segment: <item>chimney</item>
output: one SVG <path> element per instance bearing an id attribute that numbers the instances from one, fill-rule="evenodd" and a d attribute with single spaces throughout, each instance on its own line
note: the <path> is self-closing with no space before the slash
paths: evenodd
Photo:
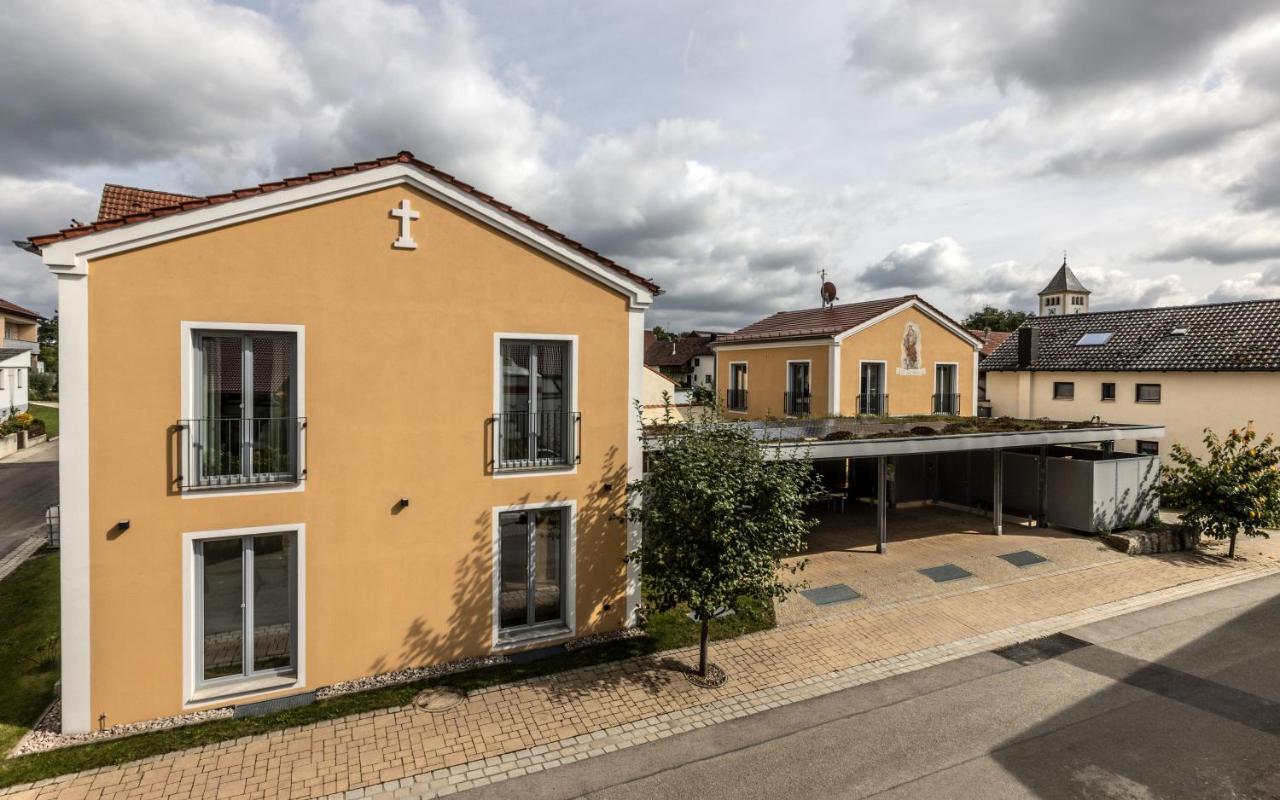
<path id="1" fill-rule="evenodd" d="M 1017 330 L 1018 357 L 1017 366 L 1022 369 L 1029 368 L 1035 363 L 1038 357 L 1038 341 L 1039 335 L 1038 330 L 1035 326 L 1025 325 Z"/>

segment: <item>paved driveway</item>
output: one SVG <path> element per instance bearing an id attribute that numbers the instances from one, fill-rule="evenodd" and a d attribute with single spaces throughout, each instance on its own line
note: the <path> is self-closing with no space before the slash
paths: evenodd
<path id="1" fill-rule="evenodd" d="M 4 556 L 29 537 L 43 529 L 45 508 L 58 502 L 58 441 L 44 443 L 17 453 L 0 462 L 0 557 Z"/>

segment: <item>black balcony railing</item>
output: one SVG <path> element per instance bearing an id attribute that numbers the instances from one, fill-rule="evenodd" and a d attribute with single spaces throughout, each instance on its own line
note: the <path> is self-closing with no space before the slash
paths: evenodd
<path id="1" fill-rule="evenodd" d="M 581 412 L 555 411 L 535 412 L 511 412 L 495 415 L 491 420 L 493 435 L 494 469 L 498 471 L 555 468 L 580 463 Z"/>
<path id="2" fill-rule="evenodd" d="M 960 406 L 960 395 L 957 393 L 940 393 L 933 395 L 933 402 L 932 407 L 933 413 L 937 414 L 958 415 Z"/>
<path id="3" fill-rule="evenodd" d="M 888 395 L 883 393 L 875 393 L 871 394 L 859 394 L 857 397 L 857 414 L 864 415 L 884 416 L 888 414 Z"/>
<path id="4" fill-rule="evenodd" d="M 747 390 L 743 389 L 730 389 L 726 391 L 726 406 L 728 410 L 735 411 L 747 411 Z"/>
<path id="5" fill-rule="evenodd" d="M 306 477 L 305 457 L 307 420 L 302 417 L 273 417 L 269 418 L 207 418 L 180 420 L 177 425 L 180 461 L 176 482 L 182 489 L 196 489 L 265 484 L 296 483 Z"/>
<path id="6" fill-rule="evenodd" d="M 784 394 L 784 407 L 786 415 L 807 415 L 811 413 L 811 396 L 809 392 L 801 393 L 788 392 Z"/>

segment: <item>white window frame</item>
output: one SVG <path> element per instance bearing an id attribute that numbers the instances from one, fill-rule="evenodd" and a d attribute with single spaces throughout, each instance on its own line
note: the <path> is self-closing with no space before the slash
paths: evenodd
<path id="1" fill-rule="evenodd" d="M 306 687 L 306 523 L 287 524 L 189 532 L 182 533 L 183 629 L 183 669 L 182 708 L 186 710 L 226 704 L 228 698 L 241 698 Z M 196 593 L 200 583 L 196 574 L 195 543 L 203 540 L 265 535 L 292 534 L 295 538 L 295 578 L 297 592 L 295 630 L 295 669 L 292 675 L 272 675 L 254 676 L 208 685 L 201 679 L 201 661 L 197 656 L 197 635 L 202 623 L 197 617 L 201 609 L 201 600 Z"/>
<path id="2" fill-rule="evenodd" d="M 728 367 L 726 392 L 734 390 L 734 365 L 741 365 L 744 367 L 742 384 L 739 390 L 749 392 L 749 361 L 730 361 L 727 365 Z M 749 405 L 749 393 L 747 408 L 739 409 L 732 409 L 728 407 L 727 396 L 726 397 L 725 409 L 726 413 L 744 414 L 748 413 Z"/>
<path id="3" fill-rule="evenodd" d="M 573 638 L 576 634 L 576 552 L 577 500 L 552 500 L 542 502 L 518 504 L 492 507 L 491 517 L 492 539 L 491 555 L 492 577 L 491 586 L 492 602 L 491 647 L 494 652 L 522 648 L 535 643 L 544 643 Z M 563 624 L 549 627 L 535 627 L 523 632 L 502 635 L 500 624 L 501 561 L 501 514 L 509 512 L 549 510 L 562 509 L 566 511 L 567 524 L 564 534 L 567 538 L 561 602 L 564 612 Z"/>
<path id="4" fill-rule="evenodd" d="M 181 406 L 178 419 L 195 419 L 197 414 L 198 395 L 196 367 L 197 361 L 195 334 L 200 331 L 256 332 L 293 334 L 295 341 L 296 407 L 295 414 L 299 419 L 307 416 L 305 407 L 306 367 L 305 325 L 290 324 L 210 321 L 182 321 L 180 325 L 181 341 Z M 180 488 L 180 496 L 184 499 L 298 492 L 305 491 L 306 473 L 299 475 L 295 483 L 252 486 Z M 306 464 L 307 436 L 298 436 L 298 464 Z"/>
<path id="5" fill-rule="evenodd" d="M 941 361 L 934 361 L 934 395 L 940 394 L 938 385 L 939 367 L 951 367 L 954 371 L 954 379 L 953 383 L 955 391 L 954 393 L 957 397 L 957 406 L 954 414 L 958 416 L 962 414 L 959 398 L 963 395 L 960 389 L 960 383 L 959 362 Z"/>
<path id="6" fill-rule="evenodd" d="M 571 414 L 579 413 L 579 337 L 575 334 L 512 332 L 494 332 L 493 337 L 493 358 L 492 363 L 493 385 L 493 412 L 495 416 L 503 413 L 502 398 L 502 364 L 501 347 L 503 340 L 568 342 L 570 368 L 569 385 L 571 406 L 569 410 Z M 491 470 L 491 477 L 500 479 L 524 477 L 573 475 L 578 472 L 577 456 L 581 453 L 575 453 L 575 457 L 563 468 L 540 468 Z M 577 435 L 571 429 L 570 436 Z M 493 456 L 496 464 L 497 452 Z"/>
<path id="7" fill-rule="evenodd" d="M 811 359 L 796 359 L 792 360 L 787 360 L 785 366 L 785 379 L 786 392 L 789 394 L 794 394 L 794 387 L 792 383 L 792 372 L 791 368 L 793 364 L 805 364 L 808 366 L 809 388 L 809 395 L 811 406 L 810 415 L 812 411 L 813 385 L 813 368 Z"/>
<path id="8" fill-rule="evenodd" d="M 881 397 L 888 397 L 888 384 L 889 378 L 888 361 L 881 359 L 859 359 L 855 388 L 856 388 L 854 410 L 855 415 L 859 414 L 858 398 L 862 396 L 862 377 L 864 364 L 877 364 L 881 366 L 881 375 L 883 386 L 882 385 Z"/>

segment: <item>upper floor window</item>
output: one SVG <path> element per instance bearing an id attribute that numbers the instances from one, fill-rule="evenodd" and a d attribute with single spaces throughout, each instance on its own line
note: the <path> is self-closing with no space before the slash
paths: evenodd
<path id="1" fill-rule="evenodd" d="M 1157 403 L 1161 402 L 1161 384 L 1148 384 L 1141 383 L 1136 384 L 1135 395 L 1136 402 L 1143 403 Z"/>
<path id="2" fill-rule="evenodd" d="M 1077 306 L 1082 306 L 1084 303 L 1084 297 L 1077 295 L 1071 297 L 1071 304 Z"/>
<path id="3" fill-rule="evenodd" d="M 1074 382 L 1060 382 L 1053 382 L 1053 399 L 1074 399 Z"/>
<path id="4" fill-rule="evenodd" d="M 1159 455 L 1159 443 L 1154 441 L 1138 440 L 1136 444 L 1137 453 L 1144 455 Z"/>
<path id="5" fill-rule="evenodd" d="M 193 345 L 193 418 L 182 422 L 189 462 L 183 469 L 184 486 L 191 488 L 298 482 L 304 475 L 300 447 L 306 420 L 298 416 L 298 372 L 296 335 L 282 332 L 216 331 L 195 331 Z"/>
<path id="6" fill-rule="evenodd" d="M 1116 398 L 1116 386 L 1114 382 L 1105 382 L 1101 384 L 1101 400 L 1106 401 L 1114 401 Z"/>
<path id="7" fill-rule="evenodd" d="M 728 410 L 739 411 L 745 411 L 747 407 L 747 363 L 731 363 L 729 367 L 729 373 L 730 385 L 727 392 L 726 402 Z"/>
<path id="8" fill-rule="evenodd" d="M 502 340 L 499 349 L 500 366 L 499 413 L 495 416 L 497 469 L 506 470 L 554 468 L 576 463 L 578 414 L 572 407 L 572 355 L 570 342 L 561 340 Z"/>

